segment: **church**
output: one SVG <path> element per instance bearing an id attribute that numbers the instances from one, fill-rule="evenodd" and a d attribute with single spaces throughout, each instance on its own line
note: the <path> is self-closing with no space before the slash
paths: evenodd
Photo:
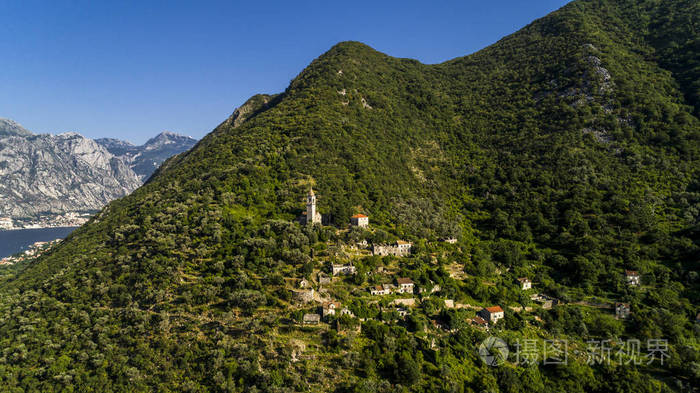
<path id="1" fill-rule="evenodd" d="M 314 192 L 312 188 L 310 187 L 306 200 L 306 212 L 301 214 L 303 215 L 298 219 L 302 225 L 307 225 L 322 224 L 322 215 L 318 212 L 316 204 L 316 197 Z"/>

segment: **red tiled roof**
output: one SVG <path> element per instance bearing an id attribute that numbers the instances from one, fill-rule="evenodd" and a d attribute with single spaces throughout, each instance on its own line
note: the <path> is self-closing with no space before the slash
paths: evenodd
<path id="1" fill-rule="evenodd" d="M 374 289 L 378 291 L 383 291 L 384 289 L 382 285 L 377 285 L 373 287 L 375 288 Z"/>
<path id="2" fill-rule="evenodd" d="M 409 278 L 397 278 L 396 280 L 399 285 L 404 284 L 413 284 L 412 280 Z"/>
<path id="3" fill-rule="evenodd" d="M 637 271 L 627 270 L 625 272 L 627 276 L 637 276 L 639 275 Z"/>
<path id="4" fill-rule="evenodd" d="M 350 218 L 366 218 L 369 217 L 363 214 L 357 214 L 355 215 L 354 215 Z"/>
<path id="5" fill-rule="evenodd" d="M 410 242 L 402 241 L 403 240 L 399 240 L 398 239 L 397 244 L 410 244 Z"/>
<path id="6" fill-rule="evenodd" d="M 473 322 L 479 325 L 487 325 L 488 323 L 488 322 L 479 316 L 476 316 L 473 320 Z"/>
<path id="7" fill-rule="evenodd" d="M 486 307 L 485 309 L 490 313 L 504 312 L 502 308 L 499 306 L 493 306 L 491 307 Z"/>

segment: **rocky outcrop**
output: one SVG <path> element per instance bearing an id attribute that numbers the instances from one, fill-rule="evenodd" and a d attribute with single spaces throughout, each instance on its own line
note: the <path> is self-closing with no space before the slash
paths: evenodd
<path id="1" fill-rule="evenodd" d="M 239 126 L 245 121 L 271 106 L 277 100 L 282 96 L 279 94 L 270 95 L 266 94 L 257 94 L 250 98 L 242 105 L 234 110 L 233 114 L 223 123 L 226 124 L 231 124 L 235 128 Z"/>
<path id="2" fill-rule="evenodd" d="M 19 135 L 28 136 L 32 134 L 19 124 L 14 121 L 10 119 L 0 118 L 0 137 L 4 136 L 15 135 Z"/>

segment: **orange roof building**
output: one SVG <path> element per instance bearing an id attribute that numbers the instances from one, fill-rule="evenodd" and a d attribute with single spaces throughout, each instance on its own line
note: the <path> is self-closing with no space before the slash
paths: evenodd
<path id="1" fill-rule="evenodd" d="M 367 227 L 369 224 L 369 217 L 363 214 L 356 214 L 351 217 L 351 226 L 362 227 Z"/>

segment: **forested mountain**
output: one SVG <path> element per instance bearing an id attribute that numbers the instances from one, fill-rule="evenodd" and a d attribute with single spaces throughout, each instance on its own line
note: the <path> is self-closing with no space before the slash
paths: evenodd
<path id="1" fill-rule="evenodd" d="M 698 284 L 700 189 L 700 123 L 698 113 L 698 5 L 696 1 L 620 0 L 577 0 L 479 52 L 436 65 L 389 57 L 357 42 L 340 43 L 311 63 L 279 95 L 256 95 L 187 153 L 167 160 L 145 186 L 105 207 L 94 219 L 40 259 L 5 271 L 0 281 L 0 381 L 7 391 L 248 391 L 641 392 L 686 391 L 700 385 Z M 528 366 L 510 356 L 505 364 L 493 368 L 481 361 L 476 350 L 489 334 L 503 338 L 511 348 L 524 340 L 568 340 L 568 362 L 556 362 L 545 354 Z M 311 185 L 331 225 L 302 226 L 296 223 Z M 640 339 L 642 354 L 651 354 L 651 340 L 667 340 L 664 362 L 646 357 L 640 363 L 622 353 L 621 344 Z M 371 256 L 359 243 L 382 244 L 400 239 L 413 243 L 410 257 Z M 409 278 L 419 288 L 415 294 L 375 296 L 366 289 L 400 277 Z M 337 301 L 353 313 L 306 326 L 303 315 L 317 313 L 318 301 Z M 474 315 L 478 308 L 497 305 L 505 309 L 505 317 L 485 332 Z M 589 343 L 603 340 L 612 348 L 611 362 L 585 356 Z M 334 264 L 353 264 L 357 274 L 324 281 L 321 277 Z M 370 228 L 345 230 L 355 212 L 370 216 Z M 531 301 L 537 292 L 560 301 L 551 310 Z M 628 304 L 631 315 L 615 318 L 615 303 Z M 414 299 L 403 311 L 390 302 L 397 297 Z M 534 289 L 522 291 L 517 278 L 532 278 Z M 297 296 L 311 286 L 314 290 L 306 304 Z M 633 270 L 642 278 L 638 285 L 629 285 Z"/>

